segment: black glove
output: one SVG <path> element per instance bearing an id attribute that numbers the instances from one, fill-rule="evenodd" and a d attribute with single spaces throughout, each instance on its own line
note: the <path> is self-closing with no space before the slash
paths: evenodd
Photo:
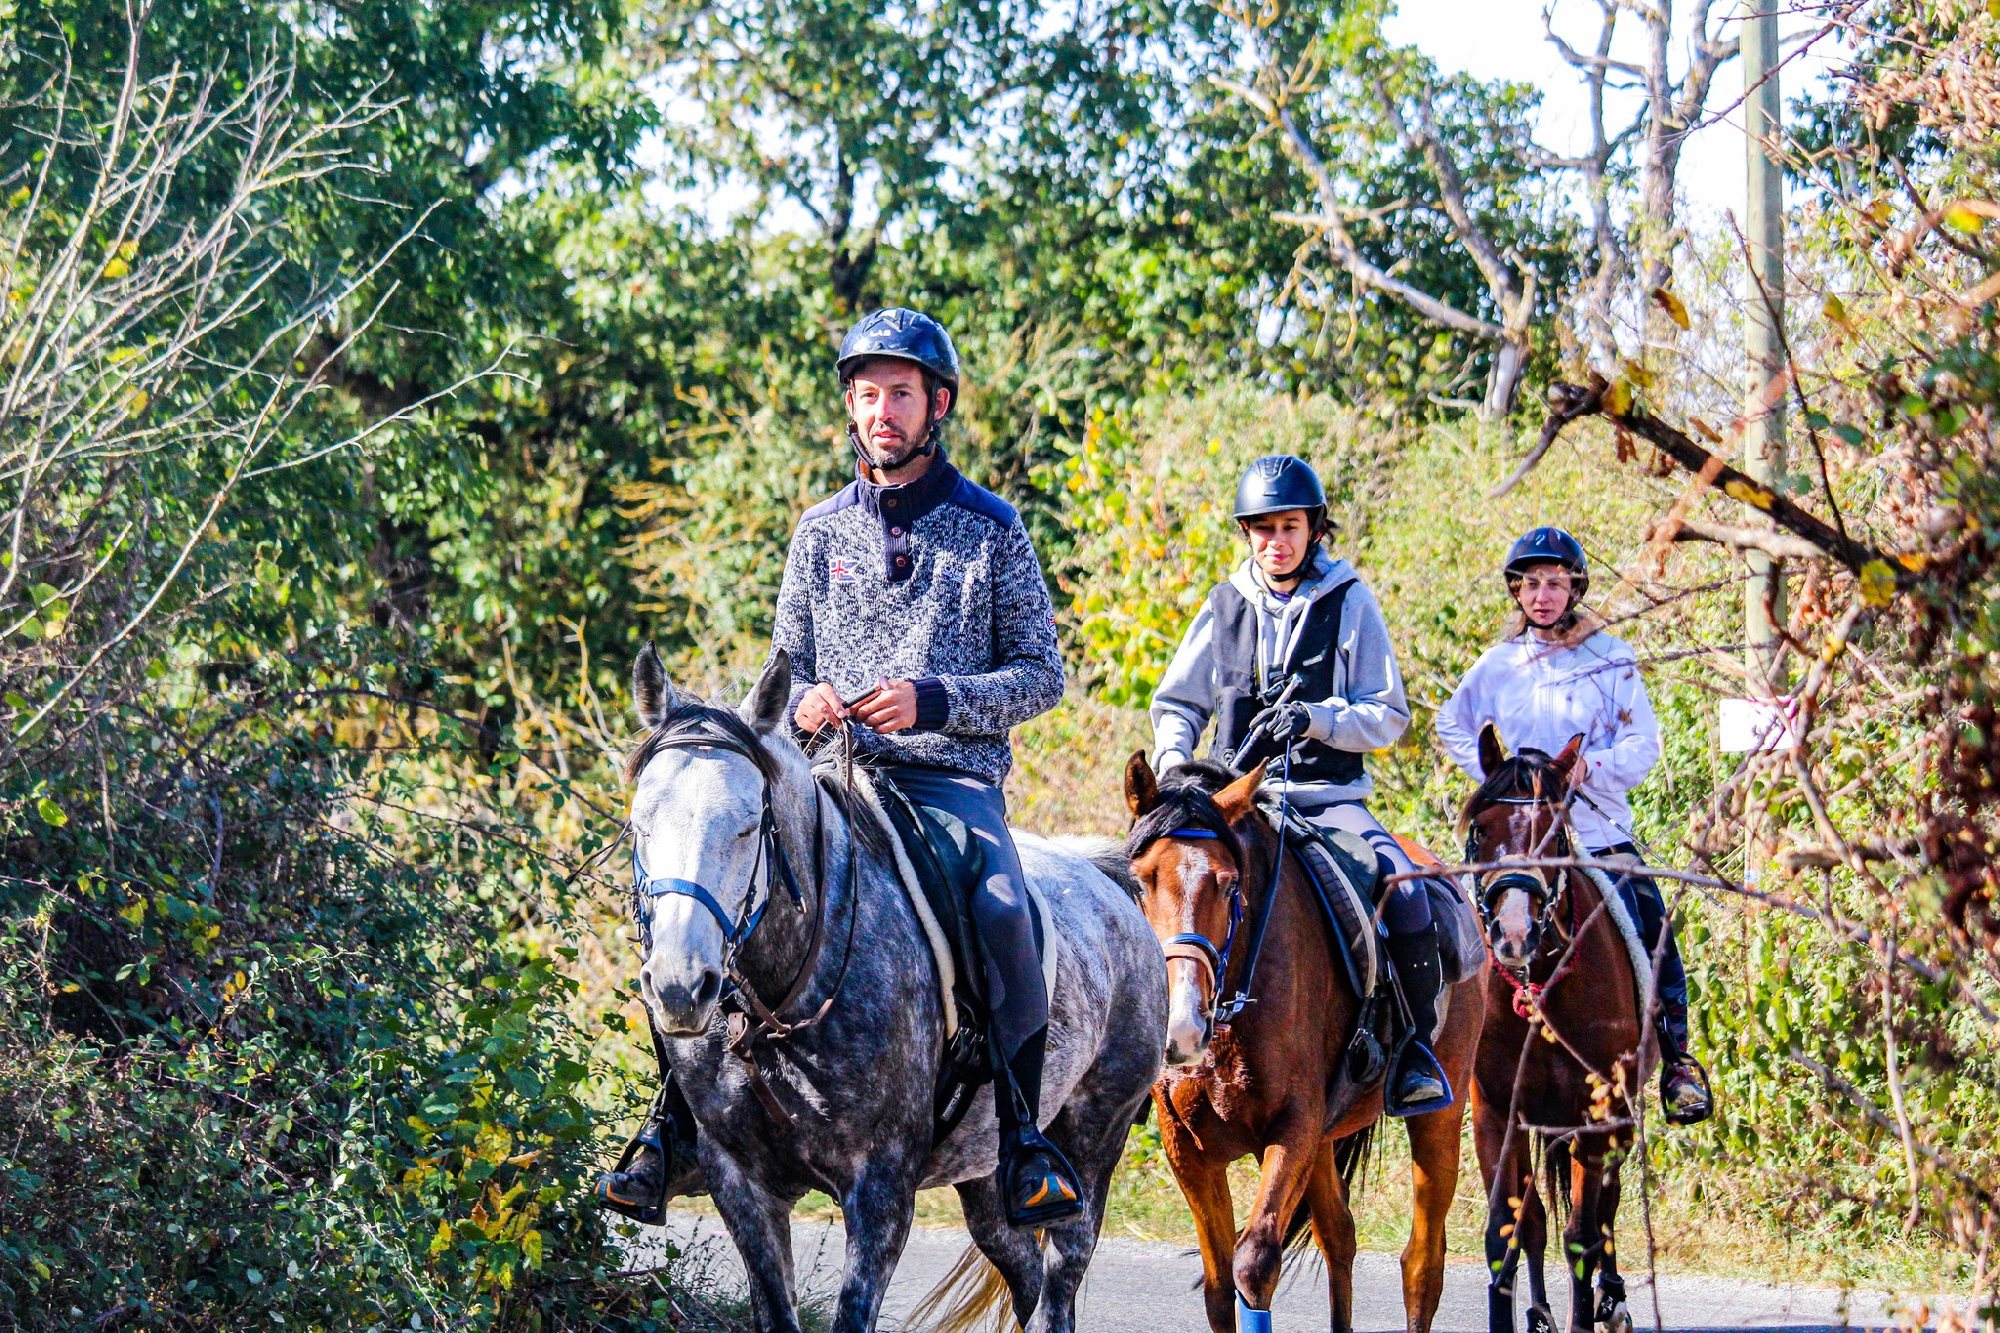
<path id="1" fill-rule="evenodd" d="M 1311 722 L 1311 714 L 1306 704 L 1294 701 L 1262 710 L 1253 718 L 1249 729 L 1252 734 L 1262 730 L 1270 745 L 1281 751 L 1307 735 Z"/>

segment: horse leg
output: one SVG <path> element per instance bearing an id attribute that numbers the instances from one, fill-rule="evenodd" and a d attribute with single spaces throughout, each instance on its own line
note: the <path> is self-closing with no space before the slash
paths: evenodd
<path id="1" fill-rule="evenodd" d="M 922 1163 L 909 1161 L 892 1148 L 885 1148 L 878 1157 L 861 1168 L 841 1200 L 846 1237 L 844 1273 L 833 1333 L 867 1333 L 875 1328 L 888 1282 L 907 1239 L 914 1212 L 915 1193 Z"/>
<path id="2" fill-rule="evenodd" d="M 1228 1188 L 1227 1165 L 1202 1157 L 1191 1143 L 1176 1144 L 1170 1139 L 1168 1158 L 1190 1207 L 1203 1269 L 1202 1283 L 1206 1313 L 1212 1333 L 1235 1333 L 1235 1293 L 1229 1269 L 1235 1242 L 1233 1201 Z"/>
<path id="3" fill-rule="evenodd" d="M 1242 1237 L 1236 1245 L 1233 1269 L 1234 1285 L 1245 1306 L 1254 1311 L 1268 1311 L 1280 1277 L 1286 1233 L 1302 1199 L 1315 1160 L 1321 1148 L 1323 1114 L 1316 1106 L 1310 1116 L 1293 1113 L 1280 1116 L 1276 1126 L 1279 1138 L 1265 1147 L 1261 1162 L 1258 1194 L 1248 1215 Z"/>
<path id="4" fill-rule="evenodd" d="M 1599 1265 L 1598 1302 L 1593 1321 L 1610 1329 L 1612 1333 L 1632 1333 L 1633 1323 L 1627 1303 L 1627 1294 L 1622 1276 L 1617 1266 L 1615 1247 L 1615 1222 L 1621 1195 L 1620 1173 L 1617 1164 L 1607 1163 L 1601 1184 L 1598 1207 L 1602 1240 Z"/>
<path id="5" fill-rule="evenodd" d="M 1527 1170 L 1525 1132 L 1517 1132 L 1509 1144 L 1506 1121 L 1482 1113 L 1475 1121 L 1475 1143 L 1488 1193 L 1488 1215 L 1484 1238 L 1488 1275 L 1489 1333 L 1514 1333 L 1514 1285 L 1523 1239 L 1520 1226 L 1530 1208 L 1535 1207 L 1533 1175 Z M 1522 1200 L 1520 1213 L 1508 1202 L 1511 1197 Z M 1540 1263 L 1538 1253 L 1531 1266 Z"/>
<path id="6" fill-rule="evenodd" d="M 1316 1242 L 1322 1253 L 1328 1273 L 1332 1333 L 1352 1333 L 1353 1285 L 1353 1265 L 1357 1247 L 1354 1221 L 1345 1186 L 1335 1166 L 1332 1138 L 1324 1139 L 1307 1180 L 1306 1198 Z"/>
<path id="7" fill-rule="evenodd" d="M 1455 1193 L 1459 1173 L 1462 1112 L 1458 1106 L 1404 1120 L 1412 1152 L 1414 1205 L 1411 1230 L 1401 1261 L 1408 1333 L 1428 1333 L 1442 1293 L 1446 1245 L 1446 1221 Z"/>
<path id="8" fill-rule="evenodd" d="M 748 1280 L 754 1326 L 758 1333 L 799 1333 L 790 1224 L 792 1203 L 770 1193 L 719 1152 L 708 1150 L 705 1142 L 702 1156 L 704 1175 L 710 1184 L 712 1197 L 742 1260 Z"/>
<path id="9" fill-rule="evenodd" d="M 1025 1327 L 1041 1302 L 1043 1283 L 1043 1253 L 1034 1233 L 1013 1228 L 1005 1219 L 995 1178 L 989 1173 L 961 1183 L 956 1187 L 968 1231 L 981 1252 L 1000 1274 L 1009 1288 L 1016 1322 Z"/>
<path id="10" fill-rule="evenodd" d="M 1524 1197 L 1524 1205 L 1516 1234 L 1520 1250 L 1526 1257 L 1530 1290 L 1530 1303 L 1525 1322 L 1526 1333 L 1554 1333 L 1553 1317 L 1549 1306 L 1545 1278 L 1545 1259 L 1548 1217 L 1543 1196 L 1531 1181 L 1529 1191 Z"/>
<path id="11" fill-rule="evenodd" d="M 1601 1155 L 1579 1149 L 1574 1152 L 1571 1168 L 1571 1215 L 1564 1236 L 1564 1248 L 1571 1286 L 1570 1333 L 1589 1333 L 1593 1326 L 1591 1281 L 1601 1249 L 1602 1236 L 1599 1231 L 1599 1210 L 1603 1164 Z"/>
<path id="12" fill-rule="evenodd" d="M 1109 1116 L 1109 1131 L 1101 1134 L 1096 1145 L 1078 1144 L 1077 1117 L 1074 1106 L 1066 1109 L 1049 1128 L 1050 1138 L 1071 1154 L 1085 1191 L 1085 1215 L 1049 1229 L 1042 1302 L 1033 1321 L 1026 1324 L 1026 1333 L 1074 1333 L 1076 1296 L 1098 1241 L 1111 1178 L 1121 1158 L 1133 1113 Z"/>

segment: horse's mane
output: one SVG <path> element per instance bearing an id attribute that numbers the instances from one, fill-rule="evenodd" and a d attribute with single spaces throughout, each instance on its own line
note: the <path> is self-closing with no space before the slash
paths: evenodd
<path id="1" fill-rule="evenodd" d="M 1478 814 L 1493 804 L 1548 792 L 1560 792 L 1561 782 L 1551 771 L 1555 756 L 1531 747 L 1523 747 L 1488 774 L 1462 807 L 1458 829 L 1463 836 Z"/>
<path id="2" fill-rule="evenodd" d="M 1127 860 L 1138 858 L 1153 842 L 1187 828 L 1214 834 L 1240 866 L 1246 865 L 1244 848 L 1226 816 L 1214 800 L 1214 794 L 1242 776 L 1227 766 L 1216 761 L 1200 760 L 1186 763 L 1171 770 L 1159 787 L 1159 802 L 1136 822 L 1125 844 Z"/>
<path id="3" fill-rule="evenodd" d="M 702 731 L 719 733 L 726 743 L 741 749 L 757 767 L 767 782 L 775 782 L 779 775 L 776 761 L 766 750 L 756 731 L 733 710 L 687 695 L 676 694 L 673 703 L 625 762 L 624 777 L 628 783 L 635 781 L 646 766 L 670 740 Z"/>

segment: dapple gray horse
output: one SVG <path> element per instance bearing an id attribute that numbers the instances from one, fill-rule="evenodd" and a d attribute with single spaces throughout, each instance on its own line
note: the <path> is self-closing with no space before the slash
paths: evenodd
<path id="1" fill-rule="evenodd" d="M 1131 895 L 1117 851 L 1106 846 L 1103 864 L 1041 837 L 1017 835 L 1026 874 L 1051 908 L 1059 952 L 1043 1097 L 1044 1129 L 1078 1167 L 1087 1195 L 1085 1216 L 1036 1236 L 1005 1224 L 994 1183 L 997 1131 L 990 1088 L 950 1136 L 933 1145 L 933 1095 L 945 1039 L 937 968 L 926 936 L 889 860 L 843 814 L 837 781 L 823 788 L 785 723 L 792 672 L 782 653 L 771 659 L 739 714 L 677 695 L 649 644 L 633 667 L 636 711 L 651 732 L 627 769 L 636 782 L 630 818 L 648 881 L 677 887 L 636 898 L 650 945 L 640 972 L 643 995 L 700 1129 L 700 1160 L 710 1192 L 745 1263 L 758 1330 L 798 1330 L 789 1215 L 804 1193 L 820 1188 L 840 1204 L 847 1237 L 835 1330 L 854 1333 L 874 1328 L 887 1283 L 907 1238 L 918 1188 L 956 1184 L 972 1240 L 1006 1284 L 986 1282 L 979 1303 L 1004 1303 L 1030 1331 L 1073 1329 L 1075 1295 L 1097 1240 L 1109 1181 L 1136 1113 L 1162 1063 L 1166 1005 L 1165 969 L 1159 944 Z M 822 933 L 810 976 L 780 1020 L 819 1019 L 751 1049 L 756 1075 L 731 1048 L 721 998 L 732 983 L 776 1008 L 812 956 L 815 917 Z M 786 885 L 785 865 L 803 900 L 796 905 Z"/>

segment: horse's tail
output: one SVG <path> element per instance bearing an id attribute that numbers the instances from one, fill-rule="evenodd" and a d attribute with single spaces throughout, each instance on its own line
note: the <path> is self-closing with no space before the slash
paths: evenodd
<path id="1" fill-rule="evenodd" d="M 1571 1147 L 1568 1138 L 1542 1139 L 1542 1169 L 1543 1185 L 1547 1199 L 1546 1211 L 1551 1232 L 1559 1232 L 1566 1226 L 1570 1201 Z"/>
<path id="2" fill-rule="evenodd" d="M 922 1299 L 912 1312 L 908 1327 L 931 1333 L 980 1333 L 981 1329 L 1001 1333 L 1012 1323 L 1012 1294 L 1001 1274 L 975 1246 L 969 1244 L 951 1269 Z"/>
<path id="3" fill-rule="evenodd" d="M 1371 1122 L 1360 1130 L 1337 1141 L 1334 1148 L 1335 1165 L 1351 1202 L 1367 1184 L 1367 1164 L 1374 1146 L 1376 1130 L 1379 1122 Z"/>

